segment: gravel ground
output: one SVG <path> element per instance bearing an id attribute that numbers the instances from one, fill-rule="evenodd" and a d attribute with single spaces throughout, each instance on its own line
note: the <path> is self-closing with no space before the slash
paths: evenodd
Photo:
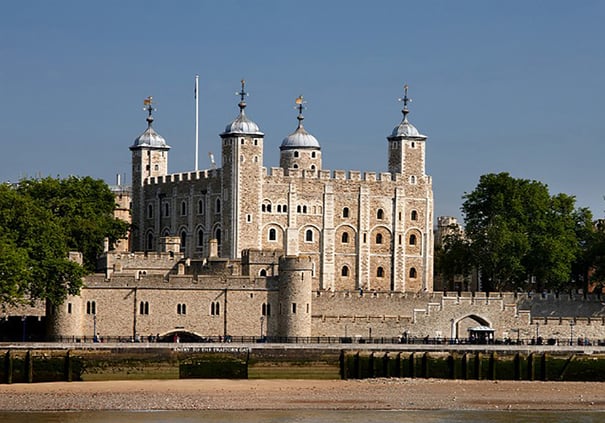
<path id="1" fill-rule="evenodd" d="M 460 381 L 429 379 L 382 379 L 360 380 L 196 380 L 150 380 L 136 381 L 66 382 L 0 385 L 0 411 L 82 410 L 188 410 L 203 409 L 226 410 L 323 409 L 387 410 L 392 409 L 437 410 L 443 409 L 472 410 L 562 410 L 605 411 L 605 383 L 579 382 Z"/>

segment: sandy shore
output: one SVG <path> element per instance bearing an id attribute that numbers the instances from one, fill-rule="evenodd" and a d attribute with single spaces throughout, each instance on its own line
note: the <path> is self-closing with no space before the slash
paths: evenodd
<path id="1" fill-rule="evenodd" d="M 171 410 L 220 409 L 243 410 L 299 409 L 351 409 L 372 410 L 404 409 L 429 410 L 450 409 L 497 410 L 605 410 L 604 384 L 585 382 L 557 382 L 461 381 L 410 379 L 377 379 L 360 381 L 284 380 L 164 380 L 49 383 L 0 385 L 0 410 L 11 411 L 70 410 Z"/>

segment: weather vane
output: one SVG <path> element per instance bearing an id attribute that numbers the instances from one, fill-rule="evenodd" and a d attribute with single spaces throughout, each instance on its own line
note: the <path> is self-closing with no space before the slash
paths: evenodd
<path id="1" fill-rule="evenodd" d="M 241 111 L 242 110 L 246 107 L 245 98 L 245 97 L 249 95 L 250 94 L 245 91 L 245 81 L 243 78 L 241 81 L 241 90 L 239 91 L 234 94 L 240 96 L 240 101 L 239 105 Z"/>
<path id="2" fill-rule="evenodd" d="M 403 98 L 399 98 L 398 101 L 400 101 L 404 103 L 404 107 L 402 111 L 404 115 L 404 119 L 407 118 L 407 115 L 409 112 L 407 105 L 412 102 L 412 99 L 408 97 L 408 87 L 409 89 L 408 83 L 404 84 L 404 96 Z"/>
<path id="3" fill-rule="evenodd" d="M 153 111 L 155 111 L 155 110 L 152 105 L 153 103 L 153 98 L 152 96 L 148 96 L 148 97 L 144 99 L 144 106 L 143 110 L 147 111 L 148 112 L 148 116 L 151 117 Z"/>

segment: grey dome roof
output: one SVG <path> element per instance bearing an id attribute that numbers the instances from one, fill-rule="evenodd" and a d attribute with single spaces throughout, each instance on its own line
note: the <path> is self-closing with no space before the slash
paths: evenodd
<path id="1" fill-rule="evenodd" d="M 300 124 L 294 133 L 287 136 L 282 142 L 280 149 L 307 148 L 315 148 L 319 149 L 320 145 L 317 139 L 312 135 L 307 132 L 301 124 Z"/>
<path id="2" fill-rule="evenodd" d="M 131 149 L 147 147 L 168 149 L 171 147 L 166 144 L 165 139 L 152 128 L 153 117 L 150 115 L 147 119 L 148 124 L 148 128 L 138 137 L 134 141 L 133 145 L 130 147 Z"/>
<path id="3" fill-rule="evenodd" d="M 419 132 L 415 126 L 408 122 L 407 117 L 398 125 L 394 128 L 390 137 L 419 138 L 426 139 L 427 137 Z"/>
<path id="4" fill-rule="evenodd" d="M 245 114 L 243 108 L 237 118 L 227 125 L 223 134 L 245 134 L 264 135 L 260 130 L 257 124 L 248 118 Z"/>

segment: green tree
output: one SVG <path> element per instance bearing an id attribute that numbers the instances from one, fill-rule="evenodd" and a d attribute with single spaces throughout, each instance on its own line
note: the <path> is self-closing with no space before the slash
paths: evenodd
<path id="1" fill-rule="evenodd" d="M 48 178 L 37 180 L 25 180 L 16 185 L 0 184 L 0 301 L 11 304 L 43 299 L 55 304 L 61 303 L 68 294 L 77 294 L 82 285 L 82 277 L 88 272 L 93 270 L 102 246 L 103 238 L 118 239 L 126 233 L 127 225 L 113 218 L 114 197 L 105 183 L 91 179 L 73 177 L 63 180 Z M 67 257 L 70 251 L 83 251 L 85 268 Z"/>
<path id="2" fill-rule="evenodd" d="M 562 193 L 551 197 L 546 185 L 536 181 L 512 178 L 508 173 L 482 175 L 475 190 L 464 195 L 462 210 L 465 217 L 466 235 L 469 240 L 473 264 L 478 270 L 485 290 L 499 290 L 516 288 L 541 290 L 545 288 L 560 289 L 566 286 L 570 281 L 572 265 L 580 251 L 576 230 L 577 222 L 577 212 L 574 208 L 575 199 Z"/>

